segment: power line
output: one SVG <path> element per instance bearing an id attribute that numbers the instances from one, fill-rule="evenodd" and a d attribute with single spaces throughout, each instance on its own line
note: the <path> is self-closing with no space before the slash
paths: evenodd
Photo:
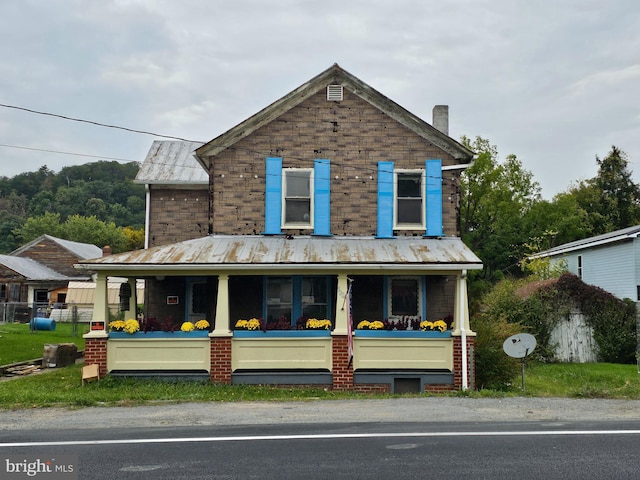
<path id="1" fill-rule="evenodd" d="M 122 161 L 131 162 L 135 160 L 118 158 L 98 155 L 85 154 L 79 153 L 59 151 L 40 148 L 20 146 L 14 145 L 4 144 L 0 144 L 0 147 L 4 147 L 11 148 L 50 153 L 78 156 L 83 157 L 103 159 L 108 160 Z"/>
<path id="2" fill-rule="evenodd" d="M 38 111 L 22 107 L 4 104 L 0 104 L 0 107 L 19 110 L 35 114 L 49 116 L 67 120 L 90 124 L 98 126 L 122 130 L 130 132 L 165 138 L 191 142 L 195 142 L 194 140 L 190 140 L 179 137 L 165 135 L 139 130 L 113 125 L 87 120 L 75 118 L 67 116 L 45 112 Z"/>

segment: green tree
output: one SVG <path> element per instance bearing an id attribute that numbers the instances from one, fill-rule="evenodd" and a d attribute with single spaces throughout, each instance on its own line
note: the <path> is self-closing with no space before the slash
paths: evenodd
<path id="1" fill-rule="evenodd" d="M 45 214 L 40 216 L 30 217 L 19 227 L 12 231 L 22 244 L 27 243 L 37 238 L 42 235 L 47 234 L 52 236 L 61 237 L 60 214 L 47 212 Z"/>
<path id="2" fill-rule="evenodd" d="M 462 239 L 483 260 L 484 270 L 479 274 L 482 279 L 492 282 L 501 279 L 506 272 L 517 273 L 519 263 L 525 251 L 525 245 L 529 240 L 529 232 L 523 231 L 521 220 L 540 199 L 540 188 L 530 172 L 524 169 L 521 162 L 513 155 L 509 155 L 503 163 L 499 162 L 497 148 L 487 140 L 478 137 L 472 142 L 464 136 L 463 144 L 477 153 L 477 158 L 472 166 L 465 171 L 461 178 L 461 203 L 460 210 Z"/>

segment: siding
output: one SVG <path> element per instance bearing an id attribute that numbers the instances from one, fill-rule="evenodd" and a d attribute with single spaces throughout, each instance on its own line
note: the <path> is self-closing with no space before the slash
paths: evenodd
<path id="1" fill-rule="evenodd" d="M 564 258 L 567 262 L 567 267 L 570 273 L 578 275 L 578 256 L 582 256 L 582 279 L 585 283 L 597 286 L 611 293 L 620 299 L 629 298 L 637 302 L 636 280 L 637 274 L 635 255 L 637 248 L 634 240 L 612 244 L 599 248 L 587 249 L 569 253 Z"/>

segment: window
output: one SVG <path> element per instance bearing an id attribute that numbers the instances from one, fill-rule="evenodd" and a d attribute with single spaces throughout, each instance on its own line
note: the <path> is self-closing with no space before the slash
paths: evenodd
<path id="1" fill-rule="evenodd" d="M 285 277 L 266 277 L 265 286 L 265 313 L 264 317 L 267 324 L 282 322 L 294 325 L 301 316 L 320 319 L 329 318 L 329 278 L 325 276 L 287 276 Z"/>
<path id="2" fill-rule="evenodd" d="M 327 318 L 328 299 L 327 282 L 327 277 L 302 277 L 302 284 L 301 301 L 302 311 L 302 315 L 311 318 L 323 319 Z"/>
<path id="3" fill-rule="evenodd" d="M 580 255 L 578 255 L 577 260 L 577 274 L 578 278 L 582 279 L 583 273 L 582 256 Z"/>
<path id="4" fill-rule="evenodd" d="M 424 190 L 423 181 L 424 175 L 423 171 L 397 171 L 395 178 L 395 228 L 399 229 L 406 228 L 424 228 Z"/>
<path id="5" fill-rule="evenodd" d="M 422 304 L 421 300 L 422 282 L 422 277 L 389 277 L 388 282 L 388 295 L 387 299 L 388 307 L 388 316 L 390 320 L 395 320 L 406 317 L 422 318 Z"/>
<path id="6" fill-rule="evenodd" d="M 283 227 L 292 228 L 300 227 L 303 228 L 313 228 L 313 208 L 313 193 L 312 189 L 313 181 L 313 169 L 283 169 L 283 189 L 282 187 L 283 200 L 282 204 L 283 208 Z"/>
<path id="7" fill-rule="evenodd" d="M 268 277 L 266 284 L 266 312 L 265 319 L 266 323 L 277 323 L 281 318 L 290 323 L 292 318 L 292 277 Z"/>

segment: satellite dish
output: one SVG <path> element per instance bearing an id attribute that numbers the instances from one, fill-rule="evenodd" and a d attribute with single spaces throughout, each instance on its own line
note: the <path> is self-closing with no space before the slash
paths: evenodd
<path id="1" fill-rule="evenodd" d="M 536 347 L 536 340 L 533 335 L 525 333 L 521 333 L 512 336 L 506 339 L 503 344 L 503 349 L 508 356 L 515 358 L 523 358 L 529 355 Z"/>

